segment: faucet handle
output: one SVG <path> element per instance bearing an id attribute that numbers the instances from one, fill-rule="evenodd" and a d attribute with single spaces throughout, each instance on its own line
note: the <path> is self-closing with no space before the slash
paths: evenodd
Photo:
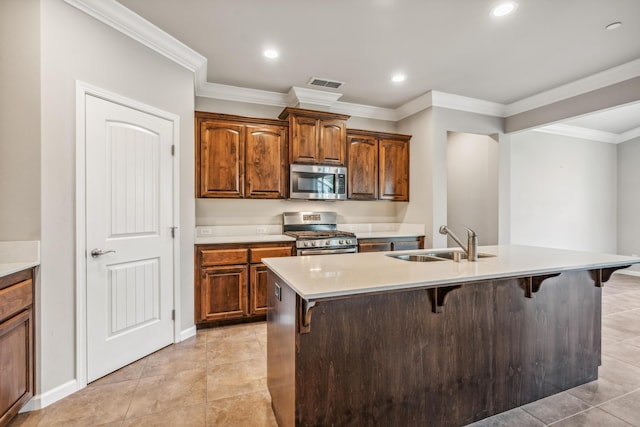
<path id="1" fill-rule="evenodd" d="M 477 235 L 477 233 L 473 230 L 466 226 L 464 226 L 468 233 L 468 237 L 476 237 Z"/>

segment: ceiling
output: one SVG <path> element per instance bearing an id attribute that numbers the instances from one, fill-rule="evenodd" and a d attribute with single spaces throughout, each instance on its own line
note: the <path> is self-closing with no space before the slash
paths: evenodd
<path id="1" fill-rule="evenodd" d="M 340 89 L 321 89 L 342 94 L 339 101 L 388 108 L 397 108 L 431 90 L 508 105 L 627 63 L 640 59 L 640 0 L 519 0 L 516 12 L 501 18 L 490 16 L 490 10 L 497 2 L 490 0 L 214 0 L 165 0 L 158 2 L 143 0 L 118 0 L 122 4 L 207 58 L 206 82 L 287 94 L 292 87 L 317 88 L 307 84 L 313 76 L 344 82 Z M 617 111 L 571 121 L 570 125 L 618 134 L 640 127 L 640 106 L 635 104 L 628 113 Z M 265 48 L 276 48 L 281 55 L 276 59 L 267 59 L 261 54 Z M 399 71 L 407 76 L 405 82 L 393 83 L 390 77 Z M 615 30 L 605 30 L 606 25 L 618 21 L 624 25 Z"/>

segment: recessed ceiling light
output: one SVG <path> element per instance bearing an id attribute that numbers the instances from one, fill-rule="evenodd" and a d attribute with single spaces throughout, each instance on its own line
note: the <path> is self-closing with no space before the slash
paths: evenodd
<path id="1" fill-rule="evenodd" d="M 277 51 L 274 49 L 267 49 L 263 51 L 263 54 L 266 58 L 273 59 L 277 58 L 279 55 L 278 51 Z"/>
<path id="2" fill-rule="evenodd" d="M 513 12 L 517 9 L 517 3 L 511 1 L 509 2 L 505 2 L 498 5 L 494 7 L 491 11 L 491 15 L 495 17 L 501 17 L 509 14 Z"/>
<path id="3" fill-rule="evenodd" d="M 405 80 L 406 78 L 407 77 L 403 74 L 399 73 L 398 74 L 394 74 L 391 79 L 394 82 L 401 82 Z"/>
<path id="4" fill-rule="evenodd" d="M 614 22 L 610 24 L 605 27 L 606 30 L 614 30 L 621 27 L 622 25 L 622 23 L 618 21 L 619 22 Z"/>

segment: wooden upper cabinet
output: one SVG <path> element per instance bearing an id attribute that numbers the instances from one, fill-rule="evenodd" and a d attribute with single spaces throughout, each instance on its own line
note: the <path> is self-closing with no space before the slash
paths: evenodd
<path id="1" fill-rule="evenodd" d="M 346 120 L 334 119 L 327 119 L 325 120 L 320 120 L 319 158 L 321 164 L 327 164 L 341 166 L 346 165 Z"/>
<path id="2" fill-rule="evenodd" d="M 401 139 L 381 139 L 379 142 L 379 199 L 383 200 L 404 201 L 409 201 L 409 141 Z"/>
<path id="3" fill-rule="evenodd" d="M 279 120 L 257 119 L 213 113 L 196 112 L 196 196 L 202 198 L 286 198 L 288 173 L 287 168 L 287 123 Z"/>
<path id="4" fill-rule="evenodd" d="M 350 116 L 319 111 L 290 108 L 285 108 L 278 118 L 289 120 L 289 163 L 323 164 L 341 166 L 346 165 L 346 121 Z"/>
<path id="5" fill-rule="evenodd" d="M 348 198 L 360 200 L 376 200 L 378 197 L 378 140 L 373 136 L 347 134 L 348 184 Z"/>
<path id="6" fill-rule="evenodd" d="M 286 169 L 287 162 L 286 141 L 286 128 L 281 126 L 266 126 L 248 125 L 246 135 L 245 158 L 245 197 L 254 198 L 284 198 L 286 190 L 286 179 L 288 175 Z"/>
<path id="7" fill-rule="evenodd" d="M 348 151 L 348 198 L 358 200 L 378 200 L 409 201 L 409 147 L 410 135 L 405 135 L 363 130 L 347 129 Z"/>
<path id="8" fill-rule="evenodd" d="M 229 121 L 204 120 L 200 123 L 196 149 L 199 156 L 199 161 L 197 165 L 198 197 L 213 197 L 242 198 L 244 194 L 243 182 L 244 166 L 244 152 L 245 126 Z"/>

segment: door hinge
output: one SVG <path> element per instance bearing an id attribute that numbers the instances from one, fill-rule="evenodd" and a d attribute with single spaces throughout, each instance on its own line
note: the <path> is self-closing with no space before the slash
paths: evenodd
<path id="1" fill-rule="evenodd" d="M 171 237 L 174 238 L 175 238 L 176 232 L 177 227 L 173 226 L 175 227 L 170 227 L 171 233 Z"/>
<path id="2" fill-rule="evenodd" d="M 175 318 L 176 312 L 174 308 L 171 313 L 171 318 L 174 322 L 175 320 Z"/>
<path id="3" fill-rule="evenodd" d="M 171 155 L 174 156 L 175 156 L 175 145 L 171 145 Z"/>

